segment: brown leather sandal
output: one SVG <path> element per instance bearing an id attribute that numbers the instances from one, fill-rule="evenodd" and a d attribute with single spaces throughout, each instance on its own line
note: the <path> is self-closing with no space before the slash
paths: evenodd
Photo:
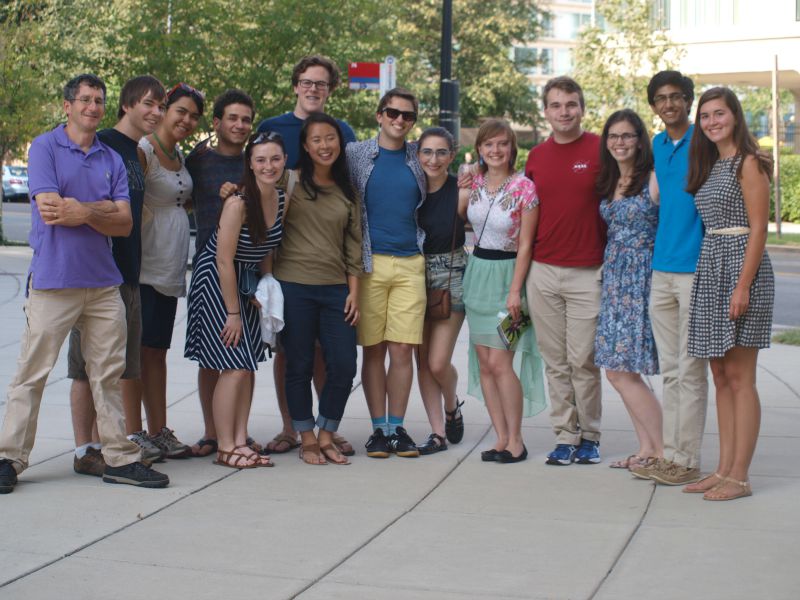
<path id="1" fill-rule="evenodd" d="M 320 447 L 318 443 L 314 443 L 307 445 L 302 445 L 299 452 L 299 458 L 307 464 L 317 466 L 327 465 L 328 463 L 321 451 Z M 317 456 L 317 460 L 313 462 L 304 458 L 306 454 L 312 455 L 312 454 Z"/>
<path id="2" fill-rule="evenodd" d="M 683 493 L 700 493 L 704 494 L 708 491 L 715 488 L 725 481 L 725 477 L 721 476 L 716 472 L 709 474 L 697 481 L 693 483 L 689 484 L 682 489 Z M 689 486 L 695 486 L 703 482 L 712 478 L 713 477 L 717 478 L 719 481 L 709 488 L 701 489 L 690 489 Z"/>
<path id="3" fill-rule="evenodd" d="M 328 444 L 319 448 L 322 455 L 327 461 L 329 463 L 342 466 L 351 464 L 346 455 L 333 444 Z"/>
<path id="4" fill-rule="evenodd" d="M 723 477 L 721 483 L 707 491 L 702 498 L 708 501 L 727 501 L 752 496 L 752 491 L 749 481 L 741 481 L 728 477 Z M 726 484 L 733 484 L 739 488 L 736 492 L 729 494 L 722 495 L 721 491 Z M 708 494 L 720 494 L 716 496 Z"/>
<path id="5" fill-rule="evenodd" d="M 253 467 L 274 467 L 274 463 L 272 463 L 269 455 L 262 455 L 254 451 L 252 447 L 248 444 L 244 445 L 237 446 L 233 449 L 236 450 L 246 448 L 256 453 L 248 455 L 249 454 L 239 453 L 244 456 L 249 460 L 254 460 Z"/>
<path id="6" fill-rule="evenodd" d="M 217 450 L 217 458 L 214 462 L 214 464 L 236 469 L 248 469 L 255 468 L 258 464 L 249 463 L 250 457 L 235 451 L 237 449 L 235 448 L 231 451 Z"/>

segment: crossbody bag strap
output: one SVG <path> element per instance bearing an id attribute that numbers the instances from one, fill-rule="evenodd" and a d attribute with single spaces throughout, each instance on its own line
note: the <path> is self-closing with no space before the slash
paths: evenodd
<path id="1" fill-rule="evenodd" d="M 458 208 L 459 204 L 456 200 L 455 206 L 454 219 L 452 236 L 449 266 L 448 285 L 449 290 L 452 278 L 453 261 L 456 238 L 458 219 Z"/>

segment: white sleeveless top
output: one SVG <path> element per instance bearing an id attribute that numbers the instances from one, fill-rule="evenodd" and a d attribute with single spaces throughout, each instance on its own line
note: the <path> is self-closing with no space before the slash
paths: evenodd
<path id="1" fill-rule="evenodd" d="M 189 221 L 184 205 L 191 197 L 193 183 L 179 150 L 176 146 L 181 165 L 180 171 L 171 171 L 163 167 L 158 159 L 150 142 L 144 137 L 138 142 L 147 160 L 142 227 L 142 253 L 140 283 L 151 285 L 162 294 L 174 297 L 186 296 L 185 276 L 189 254 Z"/>

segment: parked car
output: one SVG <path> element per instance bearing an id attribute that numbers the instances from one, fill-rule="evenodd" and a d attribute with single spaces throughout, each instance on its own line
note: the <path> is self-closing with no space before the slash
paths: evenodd
<path id="1" fill-rule="evenodd" d="M 3 197 L 5 201 L 28 201 L 28 196 L 29 192 L 27 167 L 23 166 L 3 165 Z"/>

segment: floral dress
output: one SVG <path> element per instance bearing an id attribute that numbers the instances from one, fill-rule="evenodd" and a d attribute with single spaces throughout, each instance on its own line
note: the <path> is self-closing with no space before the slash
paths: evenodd
<path id="1" fill-rule="evenodd" d="M 610 370 L 647 374 L 658 374 L 658 360 L 648 310 L 652 269 L 652 258 L 655 235 L 658 223 L 658 204 L 653 203 L 647 183 L 639 194 L 614 200 L 602 200 L 599 212 L 608 225 L 608 239 L 604 254 L 601 304 L 595 341 L 595 362 L 597 366 Z"/>

